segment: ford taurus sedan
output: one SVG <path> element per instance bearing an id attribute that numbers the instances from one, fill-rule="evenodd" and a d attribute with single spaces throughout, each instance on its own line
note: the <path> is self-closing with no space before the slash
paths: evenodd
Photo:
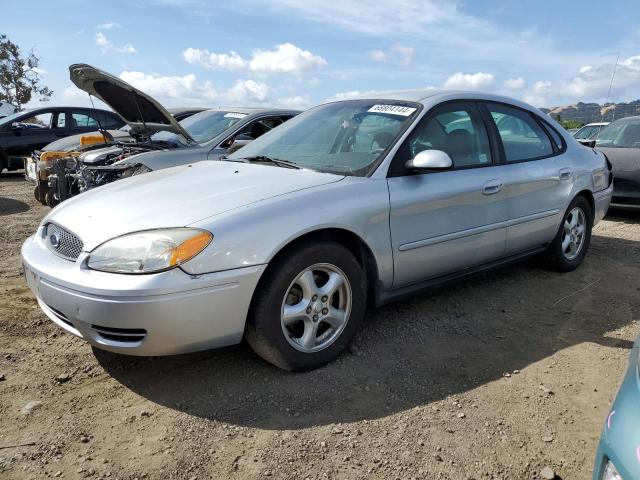
<path id="1" fill-rule="evenodd" d="M 332 360 L 346 348 L 363 319 L 367 305 L 377 305 L 415 293 L 428 287 L 542 252 L 559 272 L 577 269 L 588 251 L 592 226 L 606 214 L 611 198 L 611 171 L 603 154 L 581 146 L 549 117 L 525 103 L 497 96 L 460 92 L 404 91 L 324 104 L 308 110 L 226 158 L 170 168 L 126 179 L 80 195 L 53 209 L 21 249 L 26 278 L 44 313 L 62 328 L 99 348 L 134 355 L 176 354 L 239 343 L 244 336 L 262 358 L 289 371 L 315 368 Z"/>

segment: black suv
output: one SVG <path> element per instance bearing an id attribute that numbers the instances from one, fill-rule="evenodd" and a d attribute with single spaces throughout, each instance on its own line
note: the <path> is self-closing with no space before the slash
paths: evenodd
<path id="1" fill-rule="evenodd" d="M 97 109 L 72 107 L 43 107 L 20 112 L 0 119 L 0 173 L 3 169 L 12 170 L 23 168 L 24 162 L 22 157 L 30 155 L 33 150 L 41 148 L 59 138 L 75 134 L 95 131 L 100 126 L 105 129 L 116 129 L 121 127 L 126 123 L 116 114 L 109 111 Z"/>

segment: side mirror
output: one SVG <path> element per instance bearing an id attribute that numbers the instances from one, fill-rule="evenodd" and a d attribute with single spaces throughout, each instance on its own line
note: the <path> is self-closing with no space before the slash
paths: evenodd
<path id="1" fill-rule="evenodd" d="M 409 170 L 443 170 L 451 168 L 453 164 L 451 157 L 446 152 L 439 150 L 423 150 L 417 154 L 414 158 L 407 161 L 405 165 Z"/>
<path id="2" fill-rule="evenodd" d="M 11 125 L 11 129 L 14 130 L 22 130 L 25 128 L 24 125 L 18 122 L 13 122 Z"/>
<path id="3" fill-rule="evenodd" d="M 583 145 L 590 148 L 594 148 L 596 145 L 596 140 L 583 139 L 579 139 L 578 142 Z"/>

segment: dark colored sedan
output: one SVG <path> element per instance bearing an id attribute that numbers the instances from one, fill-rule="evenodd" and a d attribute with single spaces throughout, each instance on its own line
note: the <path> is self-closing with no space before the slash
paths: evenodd
<path id="1" fill-rule="evenodd" d="M 3 169 L 12 170 L 23 168 L 23 157 L 30 155 L 32 151 L 40 148 L 60 138 L 80 133 L 86 133 L 96 130 L 100 124 L 104 129 L 118 129 L 126 123 L 116 114 L 107 110 L 73 107 L 44 107 L 20 112 L 0 119 L 0 173 Z"/>
<path id="2" fill-rule="evenodd" d="M 640 116 L 621 118 L 611 123 L 600 132 L 596 142 L 596 148 L 606 155 L 613 166 L 614 184 L 612 207 L 631 208 L 640 208 Z"/>

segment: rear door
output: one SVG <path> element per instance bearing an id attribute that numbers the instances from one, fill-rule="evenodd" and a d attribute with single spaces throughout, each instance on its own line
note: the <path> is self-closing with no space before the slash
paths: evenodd
<path id="1" fill-rule="evenodd" d="M 566 202 L 567 193 L 565 186 L 571 184 L 573 173 L 569 165 L 562 164 L 564 144 L 557 132 L 552 136 L 552 127 L 531 112 L 514 106 L 500 103 L 487 102 L 482 104 L 487 112 L 499 141 L 499 146 L 504 163 L 503 176 L 505 183 L 505 195 L 508 200 L 507 215 L 507 225 L 506 255 L 516 254 L 543 245 L 554 238 L 562 216 L 561 210 Z"/>
<path id="2" fill-rule="evenodd" d="M 390 226 L 394 260 L 394 288 L 405 286 L 489 262 L 502 256 L 505 250 L 506 228 L 506 199 L 503 188 L 505 182 L 495 154 L 495 139 L 490 139 L 480 112 L 475 102 L 449 102 L 438 106 L 424 117 L 401 146 L 390 168 L 388 181 L 390 200 Z M 404 163 L 425 149 L 443 150 L 453 159 L 452 170 L 417 173 L 405 170 Z"/>

